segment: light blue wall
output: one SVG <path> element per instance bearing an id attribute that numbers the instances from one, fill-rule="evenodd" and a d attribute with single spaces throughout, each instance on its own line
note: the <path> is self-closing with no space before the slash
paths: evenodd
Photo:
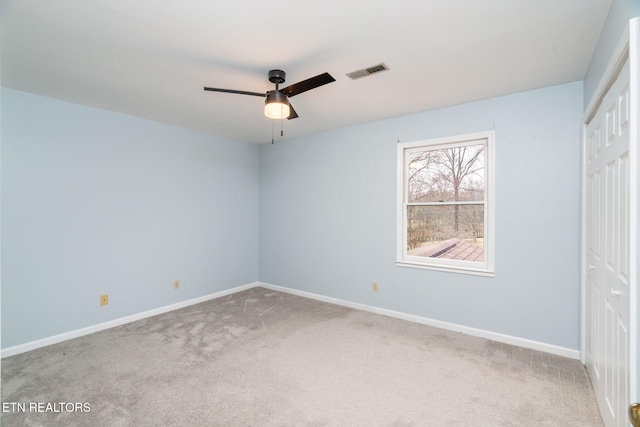
<path id="1" fill-rule="evenodd" d="M 258 150 L 257 146 L 118 114 L 2 88 L 1 168 L 2 198 L 2 348 L 9 347 L 253 282 L 258 279 Z M 109 293 L 109 306 L 99 307 L 99 295 Z M 181 289 L 173 290 L 174 279 L 181 280 Z"/>
<path id="2" fill-rule="evenodd" d="M 615 48 L 622 36 L 629 20 L 640 15 L 640 0 L 613 0 L 601 34 L 584 80 L 584 99 L 585 107 L 590 101 L 603 75 Z"/>
<path id="3" fill-rule="evenodd" d="M 260 146 L 260 206 L 259 277 L 263 282 L 546 343 L 577 350 L 579 343 L 580 120 L 582 113 L 582 83 L 578 82 L 323 133 Z M 396 141 L 410 141 L 489 130 L 496 126 L 496 276 L 489 278 L 400 267 L 395 266 L 396 236 Z M 372 281 L 380 282 L 380 292 L 372 293 Z"/>

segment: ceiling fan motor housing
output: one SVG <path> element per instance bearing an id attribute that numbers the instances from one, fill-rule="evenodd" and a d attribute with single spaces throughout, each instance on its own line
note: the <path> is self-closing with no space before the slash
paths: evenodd
<path id="1" fill-rule="evenodd" d="M 271 82 L 277 84 L 281 84 L 285 82 L 286 77 L 286 73 L 282 70 L 274 69 L 275 70 L 270 70 L 268 74 L 269 80 Z"/>

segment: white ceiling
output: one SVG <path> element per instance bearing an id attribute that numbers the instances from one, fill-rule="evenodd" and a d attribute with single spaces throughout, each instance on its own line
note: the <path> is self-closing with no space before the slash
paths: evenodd
<path id="1" fill-rule="evenodd" d="M 267 78 L 268 70 L 278 68 L 287 72 L 285 86 L 328 71 L 337 81 L 290 99 L 300 117 L 283 123 L 285 138 L 574 81 L 583 79 L 612 0 L 227 0 L 0 0 L 1 32 L 1 80 L 2 86 L 256 143 L 271 142 L 272 121 L 263 115 L 263 98 L 203 91 L 204 85 L 263 93 L 274 88 Z M 344 74 L 384 62 L 391 70 L 353 81 Z M 277 140 L 280 126 L 276 120 Z"/>

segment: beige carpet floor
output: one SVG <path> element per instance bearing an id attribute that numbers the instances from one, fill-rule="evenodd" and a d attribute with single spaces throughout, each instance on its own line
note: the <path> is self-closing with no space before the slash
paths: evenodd
<path id="1" fill-rule="evenodd" d="M 549 426 L 568 427 L 603 426 L 586 370 L 578 361 L 265 289 L 255 288 L 228 296 L 4 359 L 2 363 L 2 426 Z"/>

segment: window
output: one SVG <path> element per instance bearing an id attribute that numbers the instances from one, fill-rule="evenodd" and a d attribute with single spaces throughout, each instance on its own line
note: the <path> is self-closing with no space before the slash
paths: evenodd
<path id="1" fill-rule="evenodd" d="M 493 177 L 494 131 L 398 144 L 398 232 L 397 265 L 491 276 L 494 272 L 494 232 L 493 209 L 494 181 Z"/>

